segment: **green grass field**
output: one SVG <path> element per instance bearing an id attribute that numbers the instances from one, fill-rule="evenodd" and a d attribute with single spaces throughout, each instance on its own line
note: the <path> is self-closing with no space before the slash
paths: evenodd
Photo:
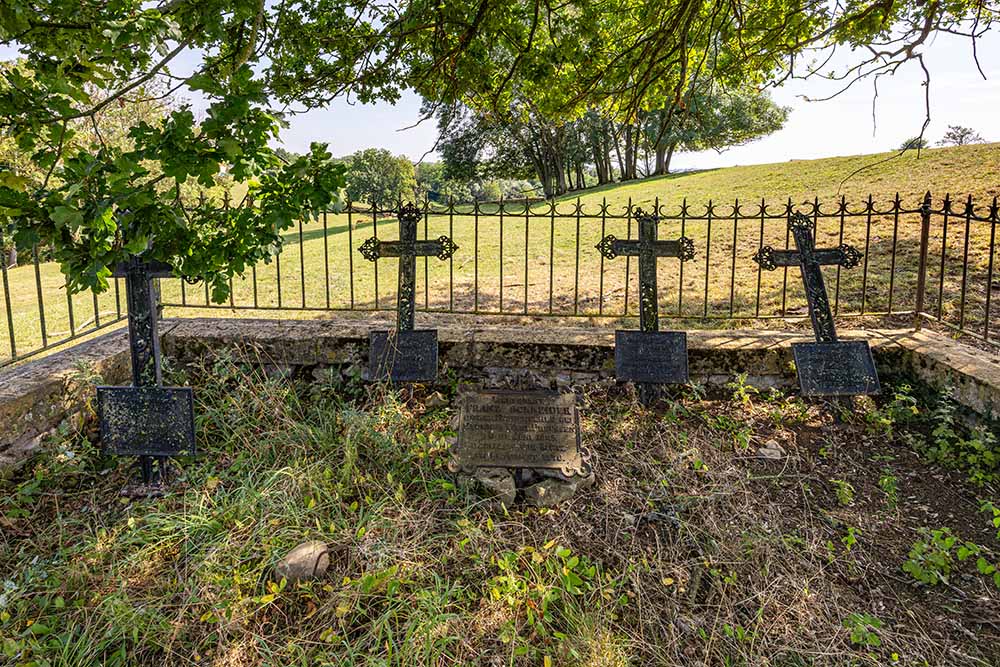
<path id="1" fill-rule="evenodd" d="M 947 192 L 962 202 L 971 194 L 981 214 L 1000 190 L 1000 143 L 928 150 L 896 158 L 883 154 L 729 168 L 673 175 L 594 189 L 558 200 L 553 221 L 547 204 L 533 206 L 527 217 L 519 205 L 508 206 L 502 220 L 490 206 L 479 215 L 431 215 L 425 227 L 429 238 L 450 233 L 460 248 L 451 261 L 418 259 L 417 308 L 487 312 L 618 316 L 637 313 L 635 260 L 603 261 L 593 246 L 607 233 L 624 239 L 637 231 L 623 216 L 628 203 L 649 209 L 658 198 L 664 214 L 677 214 L 686 198 L 690 215 L 703 217 L 709 200 L 715 204 L 713 220 L 686 220 L 682 233 L 695 241 L 697 257 L 682 268 L 673 260 L 662 261 L 659 269 L 661 316 L 692 318 L 696 327 L 711 324 L 696 318 L 739 318 L 805 314 L 797 274 L 760 273 L 758 306 L 758 269 L 750 259 L 762 243 L 785 247 L 785 219 L 732 221 L 732 208 L 739 199 L 742 215 L 752 217 L 764 199 L 770 213 L 780 214 L 789 198 L 797 208 L 819 200 L 823 212 L 833 212 L 843 197 L 853 212 L 862 209 L 869 194 L 880 211 L 890 207 L 897 191 L 905 208 L 918 208 L 925 190 L 934 193 L 936 207 Z M 233 310 L 211 310 L 216 316 L 322 317 L 328 309 L 393 307 L 396 284 L 396 260 L 379 260 L 377 271 L 356 250 L 375 230 L 369 215 L 330 215 L 284 234 L 286 246 L 277 263 L 258 267 L 256 285 L 251 274 L 234 285 Z M 847 217 L 824 219 L 817 224 L 820 245 L 851 243 L 867 254 L 868 270 L 829 271 L 827 279 L 841 314 L 914 308 L 920 216 L 912 215 Z M 965 325 L 984 327 L 992 229 L 986 223 L 972 223 L 966 236 L 963 219 L 951 217 L 946 238 L 942 217 L 935 217 L 931 235 L 927 306 L 958 323 L 965 274 Z M 87 328 L 114 319 L 124 304 L 124 291 L 73 297 L 73 322 L 58 266 L 45 263 L 38 268 L 48 344 Z M 2 298 L 11 300 L 12 323 L 0 307 L 0 362 L 11 357 L 10 324 L 19 356 L 43 344 L 34 266 L 10 269 Z M 165 304 L 205 305 L 204 289 L 173 279 L 161 282 Z M 396 238 L 394 220 L 381 218 L 376 228 L 380 239 Z M 682 230 L 680 221 L 663 221 L 660 238 L 675 238 Z M 167 315 L 206 314 L 205 309 L 167 307 Z M 963 264 L 967 239 L 969 262 Z"/>

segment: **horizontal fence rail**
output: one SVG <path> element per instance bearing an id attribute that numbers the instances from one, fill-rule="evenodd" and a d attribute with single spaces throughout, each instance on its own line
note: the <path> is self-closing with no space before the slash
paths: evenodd
<path id="1" fill-rule="evenodd" d="M 727 326 L 741 321 L 808 317 L 800 276 L 796 270 L 762 271 L 751 258 L 763 246 L 789 248 L 788 220 L 797 211 L 812 218 L 817 248 L 851 244 L 864 255 L 859 267 L 825 269 L 833 314 L 840 318 L 912 316 L 916 325 L 927 319 L 988 343 L 1000 344 L 997 304 L 1000 294 L 1000 269 L 997 265 L 998 200 L 979 206 L 970 198 L 904 203 L 899 196 L 880 205 L 873 197 L 851 204 L 846 201 L 769 204 L 765 201 L 699 204 L 654 202 L 642 208 L 647 213 L 658 212 L 660 240 L 685 236 L 693 241 L 696 255 L 690 262 L 660 261 L 657 267 L 660 318 L 677 321 L 677 326 Z M 620 239 L 637 239 L 637 205 L 585 205 L 579 201 L 566 203 L 527 201 L 441 205 L 425 201 L 417 238 L 450 237 L 459 248 L 450 259 L 417 258 L 417 311 L 501 315 L 620 318 L 638 317 L 638 274 L 636 257 L 604 258 L 594 247 L 609 233 Z M 357 249 L 372 235 L 386 242 L 399 238 L 395 211 L 350 204 L 346 210 L 299 223 L 283 235 L 283 249 L 270 264 L 259 264 L 234 282 L 229 301 L 212 304 L 206 287 L 175 279 L 160 280 L 161 298 L 168 315 L 198 314 L 203 308 L 248 316 L 254 311 L 388 311 L 396 309 L 397 259 L 365 260 Z M 68 296 L 56 265 L 39 260 L 37 249 L 28 265 L 3 270 L 3 309 L 6 319 L 0 334 L 0 367 L 122 320 L 123 288 L 116 279 L 108 293 Z"/>

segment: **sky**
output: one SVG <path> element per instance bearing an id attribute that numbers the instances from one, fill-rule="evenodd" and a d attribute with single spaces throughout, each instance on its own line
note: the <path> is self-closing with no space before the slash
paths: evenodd
<path id="1" fill-rule="evenodd" d="M 784 129 L 744 146 L 735 147 L 723 152 L 679 153 L 671 163 L 674 170 L 766 163 L 834 156 L 864 154 L 894 149 L 907 139 L 919 133 L 925 117 L 923 74 L 917 62 L 909 62 L 893 76 L 880 79 L 874 125 L 872 117 L 873 86 L 861 81 L 848 91 L 828 101 L 807 102 L 800 97 L 820 98 L 832 94 L 839 86 L 816 78 L 792 81 L 771 92 L 776 103 L 793 108 Z M 979 62 L 988 79 L 984 80 L 976 68 L 969 39 L 940 33 L 925 49 L 925 62 L 931 74 L 931 122 L 925 135 L 934 144 L 951 124 L 975 128 L 987 141 L 1000 141 L 1000 31 L 993 31 L 978 43 Z M 420 97 L 408 93 L 395 105 L 364 106 L 337 102 L 328 108 L 293 117 L 290 128 L 281 133 L 285 147 L 297 153 L 306 150 L 311 140 L 327 141 L 335 155 L 344 155 L 366 147 L 379 146 L 417 161 L 433 148 L 437 133 L 433 120 L 405 130 L 419 120 Z"/>
<path id="2" fill-rule="evenodd" d="M 793 108 L 784 129 L 754 142 L 718 153 L 714 151 L 675 154 L 671 167 L 675 170 L 707 168 L 879 152 L 896 148 L 906 139 L 918 134 L 925 117 L 923 75 L 917 61 L 903 65 L 894 76 L 880 79 L 874 124 L 872 114 L 873 89 L 871 83 L 860 82 L 844 93 L 828 101 L 807 102 L 801 97 L 820 98 L 830 95 L 839 86 L 817 78 L 791 81 L 772 91 L 774 101 Z M 933 144 L 951 124 L 975 128 L 987 141 L 1000 141 L 1000 31 L 994 29 L 978 42 L 979 61 L 987 80 L 977 72 L 969 39 L 946 34 L 934 35 L 924 49 L 924 60 L 931 74 L 931 123 L 925 135 Z M 327 141 L 334 155 L 343 156 L 368 147 L 381 147 L 415 160 L 437 158 L 432 152 L 437 135 L 433 120 L 414 125 L 420 120 L 420 97 L 406 92 L 397 104 L 359 105 L 340 100 L 325 108 L 290 117 L 290 127 L 281 132 L 281 145 L 293 152 L 306 152 L 311 141 Z M 175 64 L 174 73 L 179 74 L 197 62 L 192 55 Z M 0 59 L 15 57 L 12 49 L 0 47 Z M 833 64 L 849 62 L 851 53 L 844 53 Z M 200 100 L 192 99 L 193 106 L 197 108 Z"/>

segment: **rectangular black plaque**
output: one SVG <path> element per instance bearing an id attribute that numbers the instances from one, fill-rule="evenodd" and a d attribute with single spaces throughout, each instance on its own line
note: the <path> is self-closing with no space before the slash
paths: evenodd
<path id="1" fill-rule="evenodd" d="M 98 411 L 102 444 L 106 451 L 120 456 L 162 456 L 193 455 L 195 451 L 193 408 L 193 393 L 191 387 L 120 387 L 102 386 L 97 388 Z"/>
<path id="2" fill-rule="evenodd" d="M 580 427 L 575 395 L 544 391 L 485 391 L 466 395 L 462 400 L 458 439 L 452 449 L 451 469 L 471 471 L 480 467 L 533 468 L 557 469 L 567 476 L 589 473 L 589 466 L 585 463 L 580 443 Z"/>
<path id="3" fill-rule="evenodd" d="M 685 332 L 649 332 L 629 330 L 617 330 L 615 336 L 615 357 L 616 375 L 618 379 L 644 383 L 661 384 L 684 384 L 688 382 L 688 369 L 687 338 Z"/>
<path id="4" fill-rule="evenodd" d="M 370 331 L 369 380 L 390 380 L 394 382 L 421 382 L 434 380 L 437 372 L 438 356 L 437 331 L 433 329 L 426 330 L 396 331 Z"/>
<path id="5" fill-rule="evenodd" d="M 793 353 L 802 394 L 808 396 L 844 396 L 877 394 L 881 390 L 872 354 L 867 341 L 840 341 L 838 342 L 824 342 L 792 343 Z"/>

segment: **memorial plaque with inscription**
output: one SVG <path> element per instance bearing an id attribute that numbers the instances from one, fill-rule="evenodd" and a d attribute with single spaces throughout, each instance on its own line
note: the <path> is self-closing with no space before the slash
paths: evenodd
<path id="1" fill-rule="evenodd" d="M 162 387 L 158 386 L 132 387 L 101 386 L 97 388 L 98 412 L 102 444 L 108 452 L 121 456 L 160 457 L 195 454 L 193 411 L 193 396 L 191 387 Z"/>
<path id="2" fill-rule="evenodd" d="M 451 470 L 471 472 L 480 467 L 531 468 L 556 469 L 567 477 L 589 474 L 590 468 L 580 443 L 580 427 L 575 395 L 541 391 L 485 391 L 464 396 L 461 406 L 461 416 L 458 440 L 452 448 Z"/>
<path id="3" fill-rule="evenodd" d="M 616 375 L 619 379 L 642 383 L 661 384 L 684 384 L 688 382 L 688 369 L 687 338 L 685 332 L 654 332 L 618 330 L 615 337 L 615 353 Z"/>
<path id="4" fill-rule="evenodd" d="M 395 382 L 425 382 L 434 380 L 437 372 L 438 356 L 437 330 L 429 330 L 388 331 L 370 332 L 369 379 L 374 381 L 389 380 Z"/>
<path id="5" fill-rule="evenodd" d="M 792 346 L 802 394 L 808 396 L 844 396 L 878 394 L 880 390 L 880 385 L 871 351 L 867 341 L 838 341 L 829 342 L 793 343 Z"/>

